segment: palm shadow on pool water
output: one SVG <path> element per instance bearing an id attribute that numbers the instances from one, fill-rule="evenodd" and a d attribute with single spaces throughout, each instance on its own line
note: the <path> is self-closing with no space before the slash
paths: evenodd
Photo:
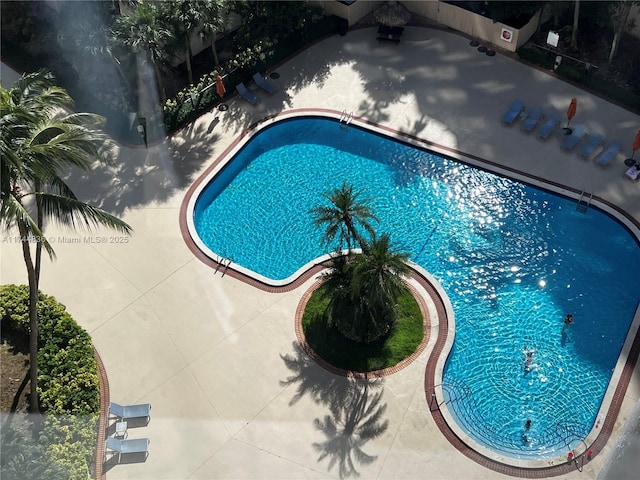
<path id="1" fill-rule="evenodd" d="M 203 190 L 194 205 L 194 221 L 199 238 L 211 251 L 265 277 L 281 281 L 326 252 L 319 248 L 322 232 L 314 227 L 309 211 L 323 201 L 323 194 L 347 182 L 370 198 L 372 208 L 380 220 L 380 232 L 390 232 L 394 243 L 412 253 L 411 259 L 439 280 L 454 308 L 456 327 L 455 345 L 446 363 L 442 381 L 456 399 L 447 405 L 463 429 L 480 444 L 516 458 L 552 457 L 572 442 L 580 442 L 590 432 L 638 304 L 637 279 L 640 263 L 638 240 L 619 222 L 593 205 L 584 212 L 576 211 L 576 201 L 352 126 L 345 129 L 333 120 L 314 117 L 278 122 L 258 133 Z M 535 349 L 535 368 L 524 374 L 524 349 Z M 572 313 L 576 321 L 562 333 L 565 314 Z M 523 426 L 529 418 L 532 424 L 523 443 Z"/>

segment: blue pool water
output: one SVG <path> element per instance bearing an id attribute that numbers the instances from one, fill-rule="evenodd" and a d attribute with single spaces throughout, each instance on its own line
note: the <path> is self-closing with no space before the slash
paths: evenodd
<path id="1" fill-rule="evenodd" d="M 323 193 L 338 187 L 345 181 L 364 191 L 380 221 L 377 232 L 389 232 L 395 244 L 411 252 L 411 260 L 430 272 L 440 283 L 452 302 L 456 323 L 455 344 L 445 366 L 443 383 L 448 405 L 459 426 L 480 444 L 515 458 L 546 458 L 565 452 L 593 429 L 596 416 L 640 298 L 640 250 L 637 240 L 623 225 L 595 207 L 579 213 L 573 200 L 423 151 L 355 127 L 344 129 L 330 119 L 308 118 L 279 122 L 259 132 L 200 194 L 194 208 L 194 223 L 198 235 L 211 251 L 274 281 L 288 278 L 307 263 L 332 249 L 320 250 L 322 231 L 315 228 L 308 210 L 325 202 Z M 529 368 L 525 368 L 525 349 L 535 350 Z M 564 330 L 563 321 L 566 313 L 573 313 L 574 323 Z M 523 427 L 530 418 L 530 430 Z"/>

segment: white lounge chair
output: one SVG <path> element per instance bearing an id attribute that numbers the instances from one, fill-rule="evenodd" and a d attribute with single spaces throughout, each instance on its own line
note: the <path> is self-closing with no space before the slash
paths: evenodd
<path id="1" fill-rule="evenodd" d="M 278 89 L 277 87 L 268 81 L 259 73 L 255 73 L 252 77 L 257 86 L 263 90 L 271 94 L 275 93 Z"/>
<path id="2" fill-rule="evenodd" d="M 122 454 L 129 454 L 144 453 L 145 455 L 145 459 L 148 452 L 148 447 L 151 441 L 147 438 L 131 439 L 122 440 L 124 439 L 117 439 L 113 437 L 107 437 L 106 444 L 107 449 L 111 450 L 117 453 L 119 459 Z"/>
<path id="3" fill-rule="evenodd" d="M 625 174 L 630 180 L 634 181 L 634 182 L 639 180 L 640 178 L 640 165 L 636 163 L 628 169 L 626 170 Z"/>
<path id="4" fill-rule="evenodd" d="M 109 413 L 114 416 L 121 420 L 131 419 L 136 418 L 145 418 L 150 416 L 151 404 L 143 404 L 129 405 L 123 406 L 118 404 L 114 402 L 110 402 Z"/>
<path id="5" fill-rule="evenodd" d="M 260 98 L 248 90 L 244 84 L 240 83 L 235 87 L 237 91 L 241 96 L 243 98 L 253 105 L 255 105 L 260 102 Z"/>

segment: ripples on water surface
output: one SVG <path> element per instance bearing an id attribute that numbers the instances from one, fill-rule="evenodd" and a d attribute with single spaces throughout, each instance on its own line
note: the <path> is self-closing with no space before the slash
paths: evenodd
<path id="1" fill-rule="evenodd" d="M 596 208 L 577 213 L 575 201 L 380 137 L 357 128 L 341 129 L 333 120 L 299 119 L 279 123 L 259 133 L 202 193 L 195 207 L 195 225 L 201 239 L 212 251 L 266 277 L 283 280 L 324 252 L 319 248 L 322 232 L 314 227 L 308 210 L 324 202 L 322 194 L 347 182 L 368 196 L 379 221 L 378 232 L 391 232 L 393 242 L 411 252 L 411 259 L 435 276 L 450 297 L 456 317 L 456 340 L 445 369 L 444 380 L 453 412 L 460 426 L 479 442 L 507 454 L 521 458 L 550 456 L 567 451 L 565 441 L 574 445 L 590 431 L 640 297 L 640 252 L 637 242 L 624 227 Z M 575 323 L 563 331 L 563 318 L 573 312 Z M 535 350 L 530 367 L 525 369 L 525 349 Z M 532 420 L 530 431 L 523 428 L 527 418 Z"/>

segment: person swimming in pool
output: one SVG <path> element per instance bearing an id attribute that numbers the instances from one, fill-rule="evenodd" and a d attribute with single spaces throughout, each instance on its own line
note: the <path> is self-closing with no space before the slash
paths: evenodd
<path id="1" fill-rule="evenodd" d="M 573 315 L 569 313 L 569 314 L 566 315 L 563 323 L 562 334 L 564 335 L 566 334 L 566 330 L 569 325 L 573 324 Z"/>
<path id="2" fill-rule="evenodd" d="M 526 346 L 524 351 L 525 355 L 525 369 L 528 371 L 531 367 L 532 366 L 534 357 L 535 349 L 530 349 Z"/>

